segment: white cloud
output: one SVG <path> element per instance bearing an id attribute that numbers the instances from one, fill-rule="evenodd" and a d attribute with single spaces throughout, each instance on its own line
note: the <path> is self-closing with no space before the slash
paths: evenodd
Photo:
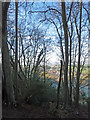
<path id="1" fill-rule="evenodd" d="M 33 37 L 28 36 L 24 37 L 27 39 L 31 39 Z"/>

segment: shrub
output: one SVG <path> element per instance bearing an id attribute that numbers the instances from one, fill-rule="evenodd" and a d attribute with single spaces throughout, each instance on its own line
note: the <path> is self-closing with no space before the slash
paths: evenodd
<path id="1" fill-rule="evenodd" d="M 47 104 L 51 101 L 54 100 L 52 101 L 56 101 L 56 89 L 51 87 L 48 83 L 45 83 L 41 81 L 32 80 L 34 81 L 31 81 L 30 88 L 29 88 L 26 96 L 27 98 L 27 102 L 30 104 L 36 104 L 40 105 Z"/>

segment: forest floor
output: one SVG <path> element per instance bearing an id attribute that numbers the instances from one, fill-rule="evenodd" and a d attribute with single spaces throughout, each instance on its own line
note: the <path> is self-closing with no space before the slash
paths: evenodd
<path id="1" fill-rule="evenodd" d="M 9 106 L 7 106 L 3 105 L 2 110 L 2 118 L 88 118 L 88 107 L 83 105 L 84 106 L 80 106 L 78 109 L 77 111 L 77 109 L 73 107 L 68 109 L 61 110 L 60 108 L 58 111 L 58 115 L 54 115 L 49 113 L 48 110 L 48 108 L 38 106 L 34 105 L 32 105 L 24 104 L 21 108 L 21 106 L 16 108 Z"/>

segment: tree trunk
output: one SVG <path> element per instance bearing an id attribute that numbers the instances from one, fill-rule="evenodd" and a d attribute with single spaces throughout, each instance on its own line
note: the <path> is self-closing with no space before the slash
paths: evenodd
<path id="1" fill-rule="evenodd" d="M 64 74 L 64 102 L 66 107 L 66 104 L 68 104 L 68 34 L 67 29 L 68 31 L 67 27 L 68 29 L 67 25 L 66 16 L 65 6 L 65 2 L 62 2 L 62 15 L 63 27 L 64 31 L 65 43 L 65 61 Z"/>
<path id="2" fill-rule="evenodd" d="M 14 98 L 13 89 L 12 81 L 10 79 L 10 63 L 9 52 L 7 42 L 7 14 L 8 8 L 10 3 L 9 2 L 7 3 L 3 3 L 2 6 L 2 26 L 3 24 L 2 29 L 2 34 L 3 32 L 2 37 L 2 65 L 4 76 L 6 87 L 5 85 L 6 89 L 8 102 L 12 102 L 10 103 L 14 102 L 13 103 L 15 102 Z"/>
<path id="3" fill-rule="evenodd" d="M 58 110 L 59 105 L 59 101 L 60 89 L 61 80 L 62 72 L 62 61 L 61 59 L 61 63 L 60 76 L 58 85 L 57 92 L 57 103 L 56 107 Z"/>
<path id="4" fill-rule="evenodd" d="M 71 74 L 71 47 L 72 43 L 71 36 L 70 37 L 70 69 L 69 74 L 70 86 L 70 106 L 72 103 L 72 87 Z"/>
<path id="5" fill-rule="evenodd" d="M 17 83 L 17 78 L 18 74 L 17 76 L 18 68 L 18 35 L 17 31 L 18 31 L 17 25 L 18 15 L 18 2 L 15 2 L 16 12 L 15 16 L 15 20 L 16 26 L 15 24 L 16 31 L 16 35 L 15 48 L 15 72 L 14 76 L 15 74 L 14 81 L 15 85 L 14 83 L 15 86 L 15 98 L 17 102 L 17 88 L 18 90 Z"/>
<path id="6" fill-rule="evenodd" d="M 45 74 L 45 70 L 46 72 L 45 67 L 45 55 L 44 57 L 44 84 L 45 82 L 45 78 L 46 80 Z"/>
<path id="7" fill-rule="evenodd" d="M 71 59 L 71 55 L 72 43 L 72 38 L 73 32 L 73 28 L 71 20 L 71 19 L 70 17 L 71 27 L 71 35 L 69 31 L 70 44 L 70 67 L 69 74 L 70 86 L 70 91 L 69 89 L 70 93 L 69 99 L 70 101 L 69 102 L 71 106 L 72 102 L 72 86 L 71 73 L 71 61 L 72 63 Z"/>
<path id="8" fill-rule="evenodd" d="M 80 4 L 80 23 L 78 36 L 79 48 L 78 49 L 79 53 L 78 58 L 78 63 L 77 74 L 77 78 L 76 91 L 76 106 L 80 105 L 79 104 L 79 85 L 80 71 L 80 62 L 81 50 L 80 51 L 81 45 L 81 26 L 82 12 L 82 1 Z"/>
<path id="9" fill-rule="evenodd" d="M 45 64 L 46 52 L 45 46 L 45 42 L 43 43 L 44 55 L 44 63 L 43 67 L 44 71 L 44 84 L 45 82 L 45 70 L 46 72 L 45 68 Z"/>

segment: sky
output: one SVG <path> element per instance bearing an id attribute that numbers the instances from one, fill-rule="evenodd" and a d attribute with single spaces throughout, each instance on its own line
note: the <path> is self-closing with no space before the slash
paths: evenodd
<path id="1" fill-rule="evenodd" d="M 58 48 L 54 47 L 56 46 L 56 42 L 58 38 L 58 36 L 55 28 L 54 25 L 50 24 L 50 25 L 44 22 L 44 23 L 41 24 L 39 28 L 44 31 L 44 29 L 45 31 L 47 27 L 48 28 L 46 32 L 46 36 L 45 34 L 46 39 L 49 38 L 52 40 L 52 44 L 51 48 L 53 46 L 52 52 L 50 52 L 50 54 L 46 56 L 49 58 L 49 62 L 52 64 L 56 64 L 55 63 L 57 64 L 58 57 L 57 54 Z M 26 24 L 25 23 L 25 27 L 28 27 L 28 24 L 31 24 L 31 26 L 33 25 L 38 26 L 40 20 L 44 19 L 44 17 L 40 14 L 38 15 L 38 13 L 30 14 L 28 10 L 28 7 L 29 7 L 30 10 L 30 6 L 29 5 L 26 9 L 27 10 L 26 17 L 26 22 L 25 21 L 23 18 L 25 18 L 25 9 L 23 7 L 22 5 L 19 9 L 18 21 L 19 25 L 17 26 L 21 26 L 23 29 L 24 25 L 22 24 L 22 27 L 20 21 L 23 19 L 23 23 L 25 22 Z M 32 11 L 39 10 L 43 10 L 48 8 L 44 7 L 43 9 L 43 4 L 39 2 L 40 3 L 34 3 L 32 8 L 31 9 Z M 12 17 L 10 18 L 14 20 L 15 19 L 14 16 L 15 16 L 14 13 L 13 11 L 10 17 Z M 49 3 L 45 5 L 50 6 L 52 5 L 52 3 L 49 2 Z M 85 31 L 81 34 L 83 35 L 87 34 L 87 31 Z M 27 39 L 31 38 L 28 36 L 28 32 L 27 34 Z M 58 3 L 56 3 L 55 4 L 58 8 Z M 40 18 L 39 15 L 41 15 L 42 17 Z M 15 23 L 14 21 L 14 25 L 15 27 Z M 11 7 L 15 8 L 14 6 Z M 47 16 L 50 17 L 50 15 Z M 84 15 L 83 18 L 85 17 Z M 27 32 L 26 30 L 25 32 Z M 54 5 L 54 2 L 53 4 Z"/>

